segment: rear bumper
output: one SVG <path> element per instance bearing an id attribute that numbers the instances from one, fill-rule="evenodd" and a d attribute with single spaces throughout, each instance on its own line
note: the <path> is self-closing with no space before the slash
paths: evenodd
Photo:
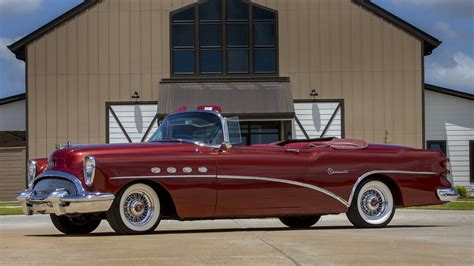
<path id="1" fill-rule="evenodd" d="M 17 195 L 17 199 L 21 204 L 23 212 L 28 215 L 37 214 L 54 214 L 58 215 L 71 214 L 106 212 L 112 204 L 114 198 L 114 194 L 96 193 L 90 193 L 86 192 L 76 195 L 69 195 L 67 191 L 58 189 L 45 197 L 43 196 L 36 196 L 33 190 L 27 190 Z"/>
<path id="2" fill-rule="evenodd" d="M 448 202 L 455 201 L 459 198 L 459 196 L 455 188 L 451 188 L 447 189 L 437 189 L 437 195 L 440 200 L 444 202 Z"/>

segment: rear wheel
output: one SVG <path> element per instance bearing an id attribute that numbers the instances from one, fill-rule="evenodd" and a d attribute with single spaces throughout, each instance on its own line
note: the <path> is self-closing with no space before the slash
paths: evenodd
<path id="1" fill-rule="evenodd" d="M 154 189 L 147 185 L 139 183 L 140 184 L 134 184 L 126 188 L 117 194 L 111 207 L 106 214 L 108 222 L 115 231 L 120 234 L 142 234 L 154 231 L 158 225 L 161 217 L 160 212 L 161 208 L 160 201 L 157 194 Z"/>
<path id="2" fill-rule="evenodd" d="M 392 193 L 389 187 L 383 182 L 375 180 L 369 180 L 362 183 L 356 191 L 352 202 L 348 212 L 346 214 L 351 223 L 356 227 L 367 228 L 378 228 L 385 227 L 392 219 L 395 213 L 395 206 Z"/>
<path id="3" fill-rule="evenodd" d="M 52 213 L 50 216 L 52 222 L 57 229 L 61 232 L 65 234 L 87 234 L 95 230 L 99 225 L 101 221 L 100 219 L 94 216 L 89 215 L 85 214 L 77 216 L 58 216 Z"/>
<path id="4" fill-rule="evenodd" d="M 285 217 L 281 217 L 279 218 L 282 223 L 287 226 L 291 228 L 308 228 L 317 223 L 319 220 L 321 216 L 319 215 L 314 215 L 312 216 L 299 216 Z"/>

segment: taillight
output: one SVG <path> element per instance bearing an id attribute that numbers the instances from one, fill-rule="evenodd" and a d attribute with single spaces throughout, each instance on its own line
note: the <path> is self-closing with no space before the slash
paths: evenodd
<path id="1" fill-rule="evenodd" d="M 443 165 L 446 169 L 446 171 L 443 175 L 448 181 L 451 185 L 453 188 L 454 186 L 452 171 L 451 163 L 449 158 L 447 158 L 446 161 L 444 161 Z"/>

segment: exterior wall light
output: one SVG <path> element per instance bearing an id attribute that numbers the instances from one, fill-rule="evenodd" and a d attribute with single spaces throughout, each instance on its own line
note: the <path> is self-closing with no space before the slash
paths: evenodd
<path id="1" fill-rule="evenodd" d="M 138 92 L 136 90 L 133 95 L 132 94 L 131 98 L 136 100 L 140 99 L 140 96 Z"/>

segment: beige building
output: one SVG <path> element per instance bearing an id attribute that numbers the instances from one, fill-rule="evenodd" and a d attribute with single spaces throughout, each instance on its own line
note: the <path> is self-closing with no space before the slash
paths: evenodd
<path id="1" fill-rule="evenodd" d="M 10 46 L 17 58 L 26 62 L 28 154 L 30 158 L 47 156 L 57 145 L 68 141 L 76 143 L 136 142 L 146 140 L 162 116 L 182 105 L 193 107 L 205 104 L 222 105 L 225 115 L 239 115 L 246 144 L 261 143 L 288 137 L 318 137 L 333 136 L 364 139 L 376 143 L 392 143 L 420 147 L 424 146 L 423 106 L 424 102 L 424 57 L 439 45 L 440 41 L 370 2 L 361 0 L 216 0 L 202 1 L 180 0 L 88 0 Z"/>

